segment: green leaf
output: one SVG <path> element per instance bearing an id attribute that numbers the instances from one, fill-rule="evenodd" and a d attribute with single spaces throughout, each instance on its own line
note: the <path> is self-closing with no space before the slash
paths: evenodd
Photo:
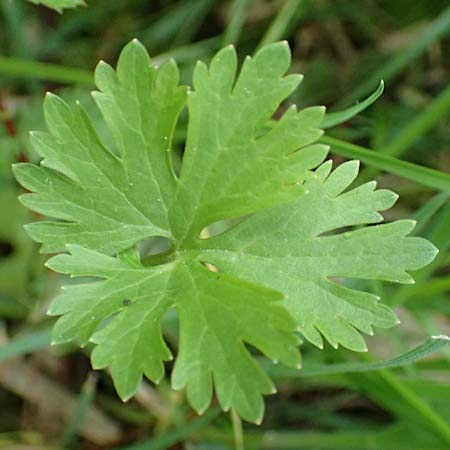
<path id="1" fill-rule="evenodd" d="M 63 9 L 75 8 L 79 6 L 87 5 L 84 0 L 27 0 L 30 2 L 37 5 L 43 5 L 47 7 L 55 10 L 62 14 Z"/>
<path id="2" fill-rule="evenodd" d="M 321 122 L 321 127 L 324 129 L 330 128 L 340 124 L 352 118 L 372 105 L 382 94 L 384 90 L 384 83 L 385 82 L 381 81 L 377 89 L 368 97 L 364 100 L 357 104 L 342 111 L 336 112 L 327 113 L 322 123 Z"/>
<path id="3" fill-rule="evenodd" d="M 319 106 L 299 111 L 292 105 L 268 130 L 266 124 L 301 81 L 300 75 L 285 75 L 291 61 L 287 43 L 272 44 L 246 59 L 238 73 L 236 51 L 230 46 L 220 51 L 208 66 L 197 63 L 192 91 L 178 85 L 178 68 L 172 60 L 156 69 L 141 44 L 134 40 L 122 50 L 116 71 L 102 61 L 94 74 L 99 91 L 93 94 L 112 137 L 110 147 L 100 139 L 92 121 L 80 105 L 69 106 L 56 96 L 47 95 L 44 106 L 49 133 L 33 133 L 33 147 L 42 158 L 41 165 L 20 164 L 13 167 L 18 181 L 31 192 L 20 197 L 25 206 L 50 218 L 27 226 L 31 236 L 43 244 L 42 252 L 61 253 L 48 261 L 49 268 L 84 280 L 66 287 L 50 306 L 49 314 L 60 316 L 53 330 L 53 342 L 95 342 L 91 360 L 95 369 L 109 367 L 119 395 L 125 400 L 133 396 L 143 375 L 157 383 L 164 375 L 164 363 L 173 357 L 165 341 L 161 321 L 168 311 L 175 308 L 179 322 L 179 343 L 171 376 L 174 389 L 185 388 L 191 405 L 201 413 L 209 406 L 214 390 L 223 409 L 233 409 L 245 419 L 260 423 L 264 408 L 262 395 L 272 393 L 275 387 L 247 348 L 248 344 L 272 360 L 293 368 L 300 367 L 297 329 L 319 346 L 322 332 L 330 342 L 362 351 L 366 346 L 356 329 L 370 333 L 373 326 L 389 327 L 396 323 L 395 315 L 372 295 L 343 287 L 330 277 L 364 277 L 410 282 L 408 271 L 421 267 L 433 258 L 436 250 L 423 239 L 405 237 L 414 225 L 408 221 L 357 230 L 343 235 L 322 236 L 342 227 L 379 222 L 382 218 L 378 212 L 393 205 L 396 195 L 388 191 L 375 191 L 372 183 L 343 194 L 357 174 L 357 163 L 344 164 L 331 174 L 329 162 L 312 172 L 325 158 L 328 147 L 317 143 L 325 109 Z M 172 138 L 180 112 L 186 105 L 189 116 L 187 134 L 180 173 L 172 166 Z M 203 229 L 217 221 L 243 218 L 241 224 L 217 237 L 199 239 Z M 143 240 L 158 236 L 171 241 L 166 253 L 145 254 Z"/>
<path id="4" fill-rule="evenodd" d="M 321 140 L 323 143 L 331 146 L 335 154 L 348 158 L 357 158 L 367 165 L 410 180 L 423 185 L 443 192 L 450 193 L 450 175 L 444 172 L 392 157 L 383 153 L 367 149 L 358 145 L 353 144 L 328 136 L 324 136 Z"/>
<path id="5" fill-rule="evenodd" d="M 295 322 L 280 304 L 281 294 L 245 282 L 225 274 L 212 272 L 188 256 L 175 262 L 153 267 L 133 267 L 123 261 L 77 246 L 69 246 L 71 255 L 58 255 L 49 261 L 48 266 L 56 271 L 74 276 L 93 276 L 105 279 L 99 282 L 69 286 L 54 301 L 49 311 L 52 315 L 63 315 L 56 324 L 54 330 L 54 343 L 62 343 L 76 338 L 83 344 L 90 339 L 98 345 L 91 356 L 94 369 L 109 366 L 119 395 L 125 400 L 134 395 L 143 374 L 157 383 L 164 374 L 163 362 L 171 359 L 171 354 L 164 341 L 159 323 L 169 308 L 176 306 L 179 317 L 181 333 L 179 351 L 171 382 L 176 389 L 186 386 L 189 400 L 197 411 L 204 412 L 211 400 L 213 379 L 219 400 L 224 410 L 232 407 L 248 420 L 261 421 L 263 412 L 263 405 L 260 393 L 268 394 L 274 391 L 272 383 L 251 357 L 242 342 L 247 342 L 274 360 L 279 360 L 290 366 L 298 366 L 300 362 L 297 349 L 298 339 L 294 334 Z M 93 331 L 114 314 L 118 315 L 97 333 Z"/>
<path id="6" fill-rule="evenodd" d="M 282 292 L 285 298 L 285 304 L 296 319 L 300 330 L 304 337 L 319 347 L 323 346 L 321 334 L 336 348 L 339 344 L 356 351 L 366 351 L 366 346 L 358 330 L 372 335 L 372 326 L 390 327 L 398 323 L 394 313 L 378 301 L 375 295 L 349 289 L 337 283 L 333 278 L 350 278 L 379 279 L 402 283 L 412 283 L 413 279 L 406 270 L 416 270 L 432 261 L 436 254 L 436 249 L 425 239 L 406 236 L 414 229 L 415 222 L 404 220 L 384 225 L 362 228 L 349 232 L 339 232 L 340 228 L 370 223 L 378 223 L 383 219 L 379 212 L 391 207 L 398 197 L 388 190 L 375 190 L 375 182 L 367 183 L 349 191 L 344 191 L 356 179 L 359 164 L 355 160 L 341 165 L 332 173 L 330 160 L 320 167 L 305 183 L 305 194 L 296 201 L 267 210 L 251 217 L 224 234 L 197 243 L 202 259 L 217 266 L 221 270 Z"/>
<path id="7" fill-rule="evenodd" d="M 171 213 L 171 227 L 175 238 L 181 240 L 194 240 L 205 226 L 217 221 L 250 213 L 297 197 L 302 190 L 302 182 L 308 170 L 316 166 L 326 157 L 327 146 L 309 145 L 318 139 L 322 132 L 318 129 L 323 117 L 324 107 L 314 107 L 298 112 L 294 106 L 290 108 L 269 132 L 257 138 L 282 101 L 297 87 L 302 78 L 297 75 L 283 76 L 290 64 L 290 51 L 285 42 L 264 47 L 254 58 L 247 57 L 237 80 L 235 80 L 237 61 L 235 50 L 230 46 L 223 49 L 214 57 L 209 68 L 199 61 L 194 72 L 194 91 L 190 94 L 188 103 L 190 119 L 179 187 Z M 301 151 L 296 150 L 308 146 Z"/>
<path id="8" fill-rule="evenodd" d="M 415 348 L 389 360 L 385 360 L 372 362 L 356 362 L 316 365 L 312 365 L 300 371 L 296 371 L 279 366 L 272 366 L 269 370 L 272 376 L 279 378 L 300 378 L 307 377 L 326 376 L 339 374 L 369 372 L 402 367 L 410 365 L 449 345 L 450 345 L 450 337 L 443 335 L 431 336 L 427 341 Z"/>
<path id="9" fill-rule="evenodd" d="M 111 254 L 124 250 L 140 240 L 155 235 L 169 237 L 168 204 L 174 195 L 176 180 L 172 170 L 169 149 L 174 126 L 185 99 L 185 89 L 178 86 L 178 71 L 173 62 L 168 62 L 157 71 L 150 64 L 146 51 L 140 44 L 133 42 L 124 51 L 118 65 L 117 74 L 105 63 L 100 63 L 96 71 L 96 83 L 103 92 L 94 94 L 121 155 L 120 159 L 102 144 L 81 105 L 77 104 L 71 109 L 63 100 L 49 93 L 44 102 L 45 118 L 51 133 L 37 132 L 32 134 L 33 149 L 44 158 L 40 167 L 30 164 L 15 165 L 15 174 L 20 183 L 32 192 L 21 197 L 22 204 L 37 212 L 61 220 L 39 222 L 29 225 L 28 232 L 33 239 L 44 243 L 42 251 L 50 253 L 65 251 L 66 243 L 79 244 Z M 149 82 L 154 86 L 149 93 Z"/>

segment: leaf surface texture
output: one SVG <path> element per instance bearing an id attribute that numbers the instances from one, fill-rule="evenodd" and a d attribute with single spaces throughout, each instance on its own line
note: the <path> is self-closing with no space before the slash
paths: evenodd
<path id="1" fill-rule="evenodd" d="M 134 40 L 123 49 L 116 70 L 101 61 L 95 75 L 98 90 L 93 94 L 111 135 L 109 147 L 103 142 L 80 103 L 70 106 L 51 93 L 45 99 L 44 110 L 49 132 L 33 132 L 32 143 L 42 160 L 40 164 L 17 164 L 14 169 L 18 180 L 29 192 L 20 198 L 26 206 L 48 218 L 29 224 L 28 231 L 46 253 L 60 253 L 48 261 L 49 268 L 84 280 L 67 286 L 54 300 L 48 313 L 59 316 L 53 335 L 54 342 L 96 343 L 91 359 L 95 369 L 109 367 L 119 395 L 126 400 L 134 395 L 143 375 L 157 383 L 165 374 L 165 363 L 174 357 L 161 325 L 165 315 L 174 308 L 179 321 L 179 339 L 172 379 L 174 389 L 186 388 L 188 399 L 196 411 L 203 412 L 210 403 L 214 390 L 223 409 L 232 408 L 245 419 L 260 423 L 264 412 L 263 395 L 275 392 L 271 381 L 252 356 L 255 350 L 292 368 L 300 367 L 299 334 L 321 348 L 324 340 L 361 352 L 366 348 L 360 332 L 371 334 L 373 327 L 391 327 L 397 322 L 395 315 L 372 294 L 341 285 L 339 279 L 378 279 L 404 283 L 413 281 L 408 271 L 419 269 L 434 259 L 436 249 L 424 239 L 408 236 L 415 224 L 409 220 L 373 226 L 383 220 L 380 212 L 392 206 L 397 196 L 370 183 L 351 189 L 358 172 L 358 162 L 346 162 L 331 172 L 331 162 L 323 163 L 328 147 L 317 144 L 325 108 L 313 107 L 298 111 L 294 106 L 288 107 L 277 121 L 270 121 L 301 80 L 299 75 L 285 75 L 290 65 L 290 51 L 285 43 L 273 44 L 246 58 L 238 72 L 236 52 L 231 46 L 219 51 L 208 66 L 199 62 L 194 71 L 192 91 L 180 85 L 177 66 L 172 60 L 156 69 L 142 45 Z M 187 136 L 179 172 L 173 168 L 173 135 L 184 107 L 188 114 Z M 158 259 L 143 257 L 139 251 L 142 240 L 161 236 L 172 241 L 168 252 Z M 240 219 L 239 224 L 214 237 L 202 239 L 202 230 L 216 221 Z"/>

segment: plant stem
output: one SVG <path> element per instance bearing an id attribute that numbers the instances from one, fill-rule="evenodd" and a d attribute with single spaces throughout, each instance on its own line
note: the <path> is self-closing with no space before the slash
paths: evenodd
<path id="1" fill-rule="evenodd" d="M 235 448 L 235 450 L 245 450 L 244 446 L 243 433 L 243 429 L 242 422 L 240 418 L 233 409 L 231 409 L 230 414 L 232 424 L 234 440 Z"/>

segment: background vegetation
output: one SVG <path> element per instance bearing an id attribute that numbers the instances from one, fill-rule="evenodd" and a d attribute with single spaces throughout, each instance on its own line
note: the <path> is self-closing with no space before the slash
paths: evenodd
<path id="1" fill-rule="evenodd" d="M 100 58 L 114 64 L 123 45 L 134 37 L 140 38 L 158 64 L 172 55 L 181 66 L 183 80 L 187 83 L 195 60 L 207 61 L 218 48 L 233 42 L 242 57 L 266 43 L 287 38 L 293 52 L 293 70 L 306 76 L 300 88 L 290 100 L 301 106 L 324 103 L 331 111 L 349 107 L 375 90 L 382 78 L 386 82 L 385 92 L 375 105 L 347 123 L 329 131 L 323 140 L 331 144 L 334 162 L 356 157 L 364 162 L 361 181 L 372 179 L 400 194 L 400 202 L 385 215 L 387 220 L 414 217 L 418 222 L 417 233 L 430 239 L 441 251 L 434 263 L 416 274 L 414 287 L 372 283 L 368 287 L 396 309 L 402 320 L 401 326 L 368 339 L 371 356 L 326 347 L 323 352 L 304 344 L 305 371 L 295 374 L 270 367 L 280 392 L 268 399 L 265 419 L 261 427 L 243 424 L 245 449 L 440 450 L 450 449 L 450 347 L 443 347 L 430 358 L 389 370 L 357 372 L 347 364 L 384 359 L 403 353 L 436 334 L 450 334 L 450 252 L 450 120 L 450 7 L 447 0 L 271 0 L 175 0 L 90 0 L 88 5 L 61 14 L 22 0 L 0 0 L 0 449 L 199 449 L 220 450 L 243 447 L 240 422 L 214 407 L 199 418 L 189 409 L 181 393 L 172 392 L 167 378 L 157 387 L 144 382 L 136 398 L 124 405 L 119 401 L 107 372 L 92 373 L 87 356 L 89 349 L 79 350 L 69 346 L 49 349 L 51 320 L 44 313 L 63 280 L 42 267 L 44 260 L 21 226 L 34 218 L 15 200 L 20 191 L 10 173 L 11 162 L 37 159 L 28 145 L 28 130 L 44 128 L 41 106 L 44 93 L 51 90 L 70 100 L 78 98 L 99 118 L 88 94 L 92 86 L 92 69 Z M 323 370 L 323 364 L 339 364 L 338 370 Z"/>

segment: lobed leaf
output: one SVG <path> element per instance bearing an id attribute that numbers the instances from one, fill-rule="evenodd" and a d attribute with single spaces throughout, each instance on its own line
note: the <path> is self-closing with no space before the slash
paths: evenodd
<path id="1" fill-rule="evenodd" d="M 164 374 L 163 362 L 172 359 L 161 333 L 160 320 L 171 307 L 177 308 L 181 332 L 179 349 L 172 380 L 174 388 L 179 389 L 186 386 L 188 397 L 193 407 L 202 413 L 211 401 L 213 380 L 222 407 L 227 410 L 231 407 L 248 420 L 258 421 L 262 418 L 263 406 L 261 395 L 273 392 L 274 388 L 270 380 L 252 358 L 243 343 L 249 343 L 273 360 L 278 360 L 293 368 L 299 365 L 298 340 L 294 333 L 296 326 L 294 320 L 280 304 L 281 294 L 226 275 L 209 271 L 198 262 L 188 258 L 155 267 L 132 266 L 118 259 L 78 246 L 69 246 L 70 255 L 64 254 L 53 257 L 47 264 L 51 269 L 76 276 L 92 276 L 104 279 L 97 282 L 66 287 L 63 293 L 54 300 L 48 314 L 62 315 L 54 327 L 53 342 L 58 343 L 76 340 L 83 344 L 90 340 L 98 344 L 91 355 L 94 368 L 110 367 L 118 393 L 125 400 L 133 396 L 143 375 L 157 383 Z M 103 322 L 103 327 L 95 333 Z"/>
<path id="2" fill-rule="evenodd" d="M 406 237 L 414 227 L 414 221 L 401 220 L 390 224 L 363 228 L 329 235 L 334 231 L 346 227 L 380 222 L 382 218 L 379 212 L 391 207 L 397 198 L 396 194 L 386 190 L 375 190 L 375 182 L 370 182 L 349 191 L 344 192 L 357 176 L 359 163 L 352 161 L 340 165 L 333 173 L 329 161 L 317 169 L 305 184 L 306 193 L 294 202 L 273 208 L 255 215 L 223 234 L 198 243 L 202 260 L 216 265 L 221 270 L 282 292 L 288 309 L 296 319 L 301 333 L 311 342 L 319 347 L 323 346 L 321 334 L 336 348 L 339 344 L 356 351 L 366 351 L 366 346 L 358 330 L 372 335 L 372 326 L 390 327 L 398 323 L 394 313 L 378 301 L 375 295 L 353 290 L 336 283 L 332 277 L 348 278 L 379 279 L 407 284 L 414 281 L 406 270 L 416 270 L 432 261 L 437 253 L 433 245 L 424 239 L 415 237 Z"/>
<path id="3" fill-rule="evenodd" d="M 39 6 L 41 4 L 47 7 L 55 10 L 60 13 L 65 9 L 76 8 L 76 7 L 86 5 L 85 0 L 27 0 Z"/>
<path id="4" fill-rule="evenodd" d="M 189 96 L 188 105 L 190 118 L 187 133 L 187 140 L 180 177 L 180 184 L 171 213 L 171 228 L 175 238 L 181 240 L 194 240 L 203 228 L 213 222 L 254 212 L 272 205 L 291 200 L 299 195 L 307 171 L 317 166 L 326 157 L 327 147 L 322 145 L 310 145 L 321 136 L 319 128 L 325 111 L 323 107 L 316 107 L 297 112 L 295 106 L 291 107 L 269 132 L 260 136 L 263 128 L 285 98 L 297 87 L 301 80 L 299 75 L 283 76 L 290 64 L 290 53 L 287 43 L 283 42 L 266 47 L 258 52 L 254 58 L 247 57 L 239 74 L 236 79 L 237 56 L 233 47 L 229 46 L 220 51 L 213 59 L 209 68 L 199 61 L 194 71 L 194 89 Z"/>
<path id="5" fill-rule="evenodd" d="M 415 224 L 410 220 L 385 225 L 362 227 L 383 221 L 380 212 L 392 206 L 397 196 L 370 183 L 348 190 L 358 173 L 358 162 L 347 162 L 331 173 L 331 162 L 323 163 L 328 147 L 317 143 L 325 108 L 314 107 L 299 111 L 291 105 L 279 120 L 265 126 L 300 82 L 300 75 L 285 75 L 291 60 L 286 42 L 269 45 L 245 60 L 238 72 L 236 52 L 231 46 L 220 51 L 208 66 L 199 62 L 195 68 L 193 91 L 180 86 L 177 66 L 172 60 L 158 68 L 153 67 L 145 49 L 134 40 L 121 52 L 116 71 L 101 61 L 94 76 L 99 90 L 93 94 L 115 144 L 110 148 L 103 143 L 80 104 L 70 106 L 50 93 L 45 99 L 44 110 L 49 132 L 32 134 L 33 147 L 42 158 L 40 165 L 18 164 L 13 168 L 18 180 L 29 192 L 20 198 L 27 207 L 49 218 L 29 224 L 28 231 L 46 253 L 59 253 L 46 263 L 51 269 L 85 280 L 68 286 L 53 301 L 48 314 L 60 316 L 53 329 L 53 342 L 96 343 L 91 357 L 94 368 L 109 368 L 119 395 L 125 400 L 134 395 L 143 376 L 157 383 L 165 374 L 164 363 L 172 358 L 160 321 L 168 311 L 175 308 L 179 321 L 179 344 L 171 377 L 174 389 L 185 388 L 191 405 L 200 413 L 209 406 L 214 390 L 223 409 L 232 408 L 245 419 L 260 423 L 263 415 L 263 395 L 276 391 L 264 370 L 255 361 L 249 346 L 271 359 L 294 369 L 300 366 L 298 330 L 312 343 L 322 347 L 322 335 L 336 348 L 339 344 L 360 352 L 366 348 L 360 332 L 371 333 L 373 327 L 390 327 L 397 322 L 395 315 L 372 294 L 342 286 L 337 278 L 372 278 L 405 283 L 413 281 L 408 271 L 422 267 L 432 260 L 437 250 L 424 239 L 408 236 Z M 172 166 L 172 138 L 181 110 L 188 106 L 187 139 L 179 174 Z M 142 253 L 142 241 L 159 235 L 172 241 L 167 253 L 149 257 Z M 215 237 L 200 239 L 202 229 L 219 220 L 244 217 L 240 224 Z"/>

